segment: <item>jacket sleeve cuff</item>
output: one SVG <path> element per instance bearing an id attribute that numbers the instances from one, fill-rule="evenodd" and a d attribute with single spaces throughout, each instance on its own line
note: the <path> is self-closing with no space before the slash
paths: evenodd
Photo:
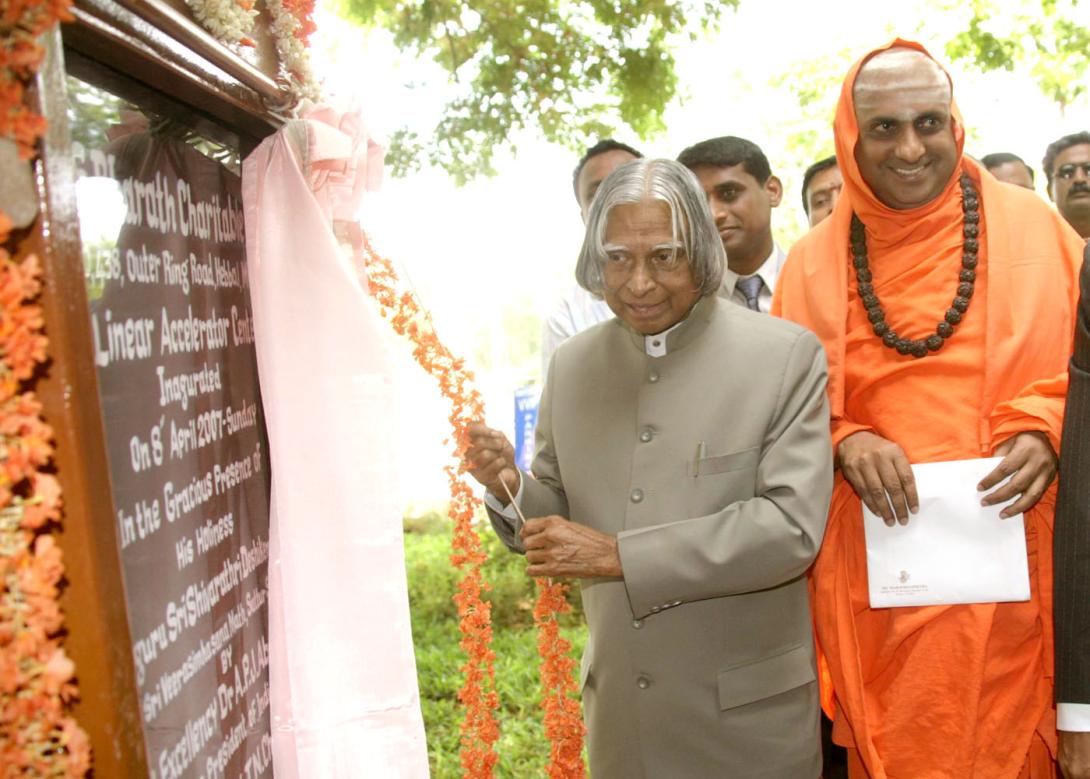
<path id="1" fill-rule="evenodd" d="M 1057 729 L 1069 732 L 1090 732 L 1090 704 L 1084 703 L 1057 703 Z"/>
<path id="2" fill-rule="evenodd" d="M 659 536 L 651 529 L 637 529 L 618 532 L 618 556 L 620 557 L 626 591 L 633 617 L 637 619 L 642 619 L 666 609 L 680 605 L 682 601 L 656 602 L 654 593 L 663 591 L 663 584 L 656 577 L 662 566 L 662 547 L 656 540 Z"/>

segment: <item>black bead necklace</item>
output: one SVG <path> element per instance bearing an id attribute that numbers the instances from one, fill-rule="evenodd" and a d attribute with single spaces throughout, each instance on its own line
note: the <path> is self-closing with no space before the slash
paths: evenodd
<path id="1" fill-rule="evenodd" d="M 944 341 L 952 336 L 955 326 L 960 323 L 969 306 L 974 290 L 979 244 L 979 197 L 968 174 L 962 173 L 959 180 L 962 196 L 963 220 L 963 254 L 956 295 L 942 322 L 937 325 L 935 333 L 923 339 L 902 338 L 887 323 L 880 301 L 874 290 L 868 258 L 864 225 L 855 214 L 852 215 L 850 241 L 858 293 L 866 310 L 875 335 L 879 336 L 885 346 L 905 355 L 921 358 L 942 348 Z"/>

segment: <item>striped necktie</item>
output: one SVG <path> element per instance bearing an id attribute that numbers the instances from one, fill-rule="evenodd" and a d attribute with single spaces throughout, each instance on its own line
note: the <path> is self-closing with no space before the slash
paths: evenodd
<path id="1" fill-rule="evenodd" d="M 758 303 L 760 292 L 764 285 L 760 275 L 754 275 L 746 277 L 739 277 L 736 283 L 736 288 L 742 293 L 745 298 L 747 307 L 754 311 L 760 311 Z"/>

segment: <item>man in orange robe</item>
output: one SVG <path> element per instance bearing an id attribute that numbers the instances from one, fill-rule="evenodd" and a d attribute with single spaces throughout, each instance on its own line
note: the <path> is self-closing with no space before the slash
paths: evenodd
<path id="1" fill-rule="evenodd" d="M 815 331 L 829 356 L 832 438 L 839 469 L 825 539 L 812 573 L 815 622 L 835 693 L 834 741 L 849 747 L 850 776 L 874 779 L 1035 779 L 1055 776 L 1056 732 L 1052 688 L 1051 550 L 1056 468 L 1077 296 L 1081 241 L 1053 210 L 1029 191 L 1000 183 L 963 154 L 964 130 L 948 77 L 919 44 L 898 40 L 855 63 L 843 87 L 833 130 L 844 189 L 832 215 L 809 232 L 791 251 L 772 310 Z M 909 464 L 994 456 L 1005 459 L 978 487 L 984 503 L 1011 503 L 1004 516 L 1024 511 L 1032 594 L 1029 602 L 879 609 L 869 607 L 861 500 L 889 523 L 910 521 L 919 504 Z"/>

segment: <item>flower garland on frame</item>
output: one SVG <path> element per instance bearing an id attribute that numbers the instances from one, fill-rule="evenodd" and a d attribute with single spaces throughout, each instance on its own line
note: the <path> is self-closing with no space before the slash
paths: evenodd
<path id="1" fill-rule="evenodd" d="M 49 529 L 61 520 L 60 484 L 50 472 L 52 429 L 41 419 L 41 405 L 31 389 L 38 366 L 48 359 L 41 309 L 34 302 L 41 291 L 41 268 L 34 254 L 17 263 L 6 248 L 13 225 L 9 217 L 0 211 L 0 762 L 7 774 L 80 778 L 88 773 L 91 758 L 88 738 L 66 709 L 77 693 L 73 664 L 60 645 L 63 619 L 57 600 L 63 569 L 61 554 Z M 36 39 L 59 21 L 69 19 L 69 0 L 24 0 L 0 16 L 0 135 L 14 140 L 24 160 L 33 157 L 35 144 L 46 128 L 45 119 L 25 106 L 24 87 L 45 56 Z"/>
<path id="2" fill-rule="evenodd" d="M 258 13 L 255 9 L 253 0 L 186 0 L 187 5 L 201 24 L 220 41 L 228 44 L 252 47 L 256 45 L 250 36 L 254 25 L 254 20 Z"/>
<path id="3" fill-rule="evenodd" d="M 451 491 L 450 515 L 454 523 L 452 563 L 464 571 L 455 597 L 463 636 L 460 646 L 468 658 L 462 669 L 465 679 L 458 698 L 466 710 L 461 729 L 461 760 L 465 777 L 476 779 L 491 777 L 498 758 L 493 747 L 500 733 L 493 712 L 499 707 L 494 682 L 490 605 L 479 597 L 486 585 L 480 570 L 486 559 L 473 523 L 476 500 L 459 467 L 446 467 Z M 414 343 L 413 355 L 417 362 L 438 381 L 442 395 L 451 402 L 450 421 L 454 431 L 455 457 L 460 464 L 469 445 L 468 425 L 483 418 L 482 396 L 472 387 L 473 375 L 439 340 L 428 316 L 409 291 L 399 291 L 400 283 L 391 262 L 374 251 L 365 233 L 360 240 L 367 288 L 394 330 Z M 568 585 L 537 577 L 538 598 L 532 613 L 538 633 L 545 731 L 550 743 L 550 761 L 545 770 L 550 779 L 583 779 L 586 774 L 582 756 L 584 729 L 579 703 L 572 696 L 577 690 L 570 642 L 561 637 L 557 617 L 571 609 L 565 597 Z"/>
<path id="4" fill-rule="evenodd" d="M 299 97 L 317 101 L 322 95 L 309 61 L 309 36 L 317 29 L 312 17 L 316 0 L 265 0 L 273 19 L 271 26 L 282 70 L 293 93 Z"/>
<path id="5" fill-rule="evenodd" d="M 270 30 L 276 46 L 283 78 L 292 94 L 298 99 L 320 100 L 321 90 L 310 63 L 309 52 L 309 38 L 316 28 L 313 18 L 316 0 L 264 0 L 271 17 Z M 255 46 L 251 36 L 257 11 L 254 0 L 185 0 L 197 21 L 222 43 L 234 46 Z"/>

